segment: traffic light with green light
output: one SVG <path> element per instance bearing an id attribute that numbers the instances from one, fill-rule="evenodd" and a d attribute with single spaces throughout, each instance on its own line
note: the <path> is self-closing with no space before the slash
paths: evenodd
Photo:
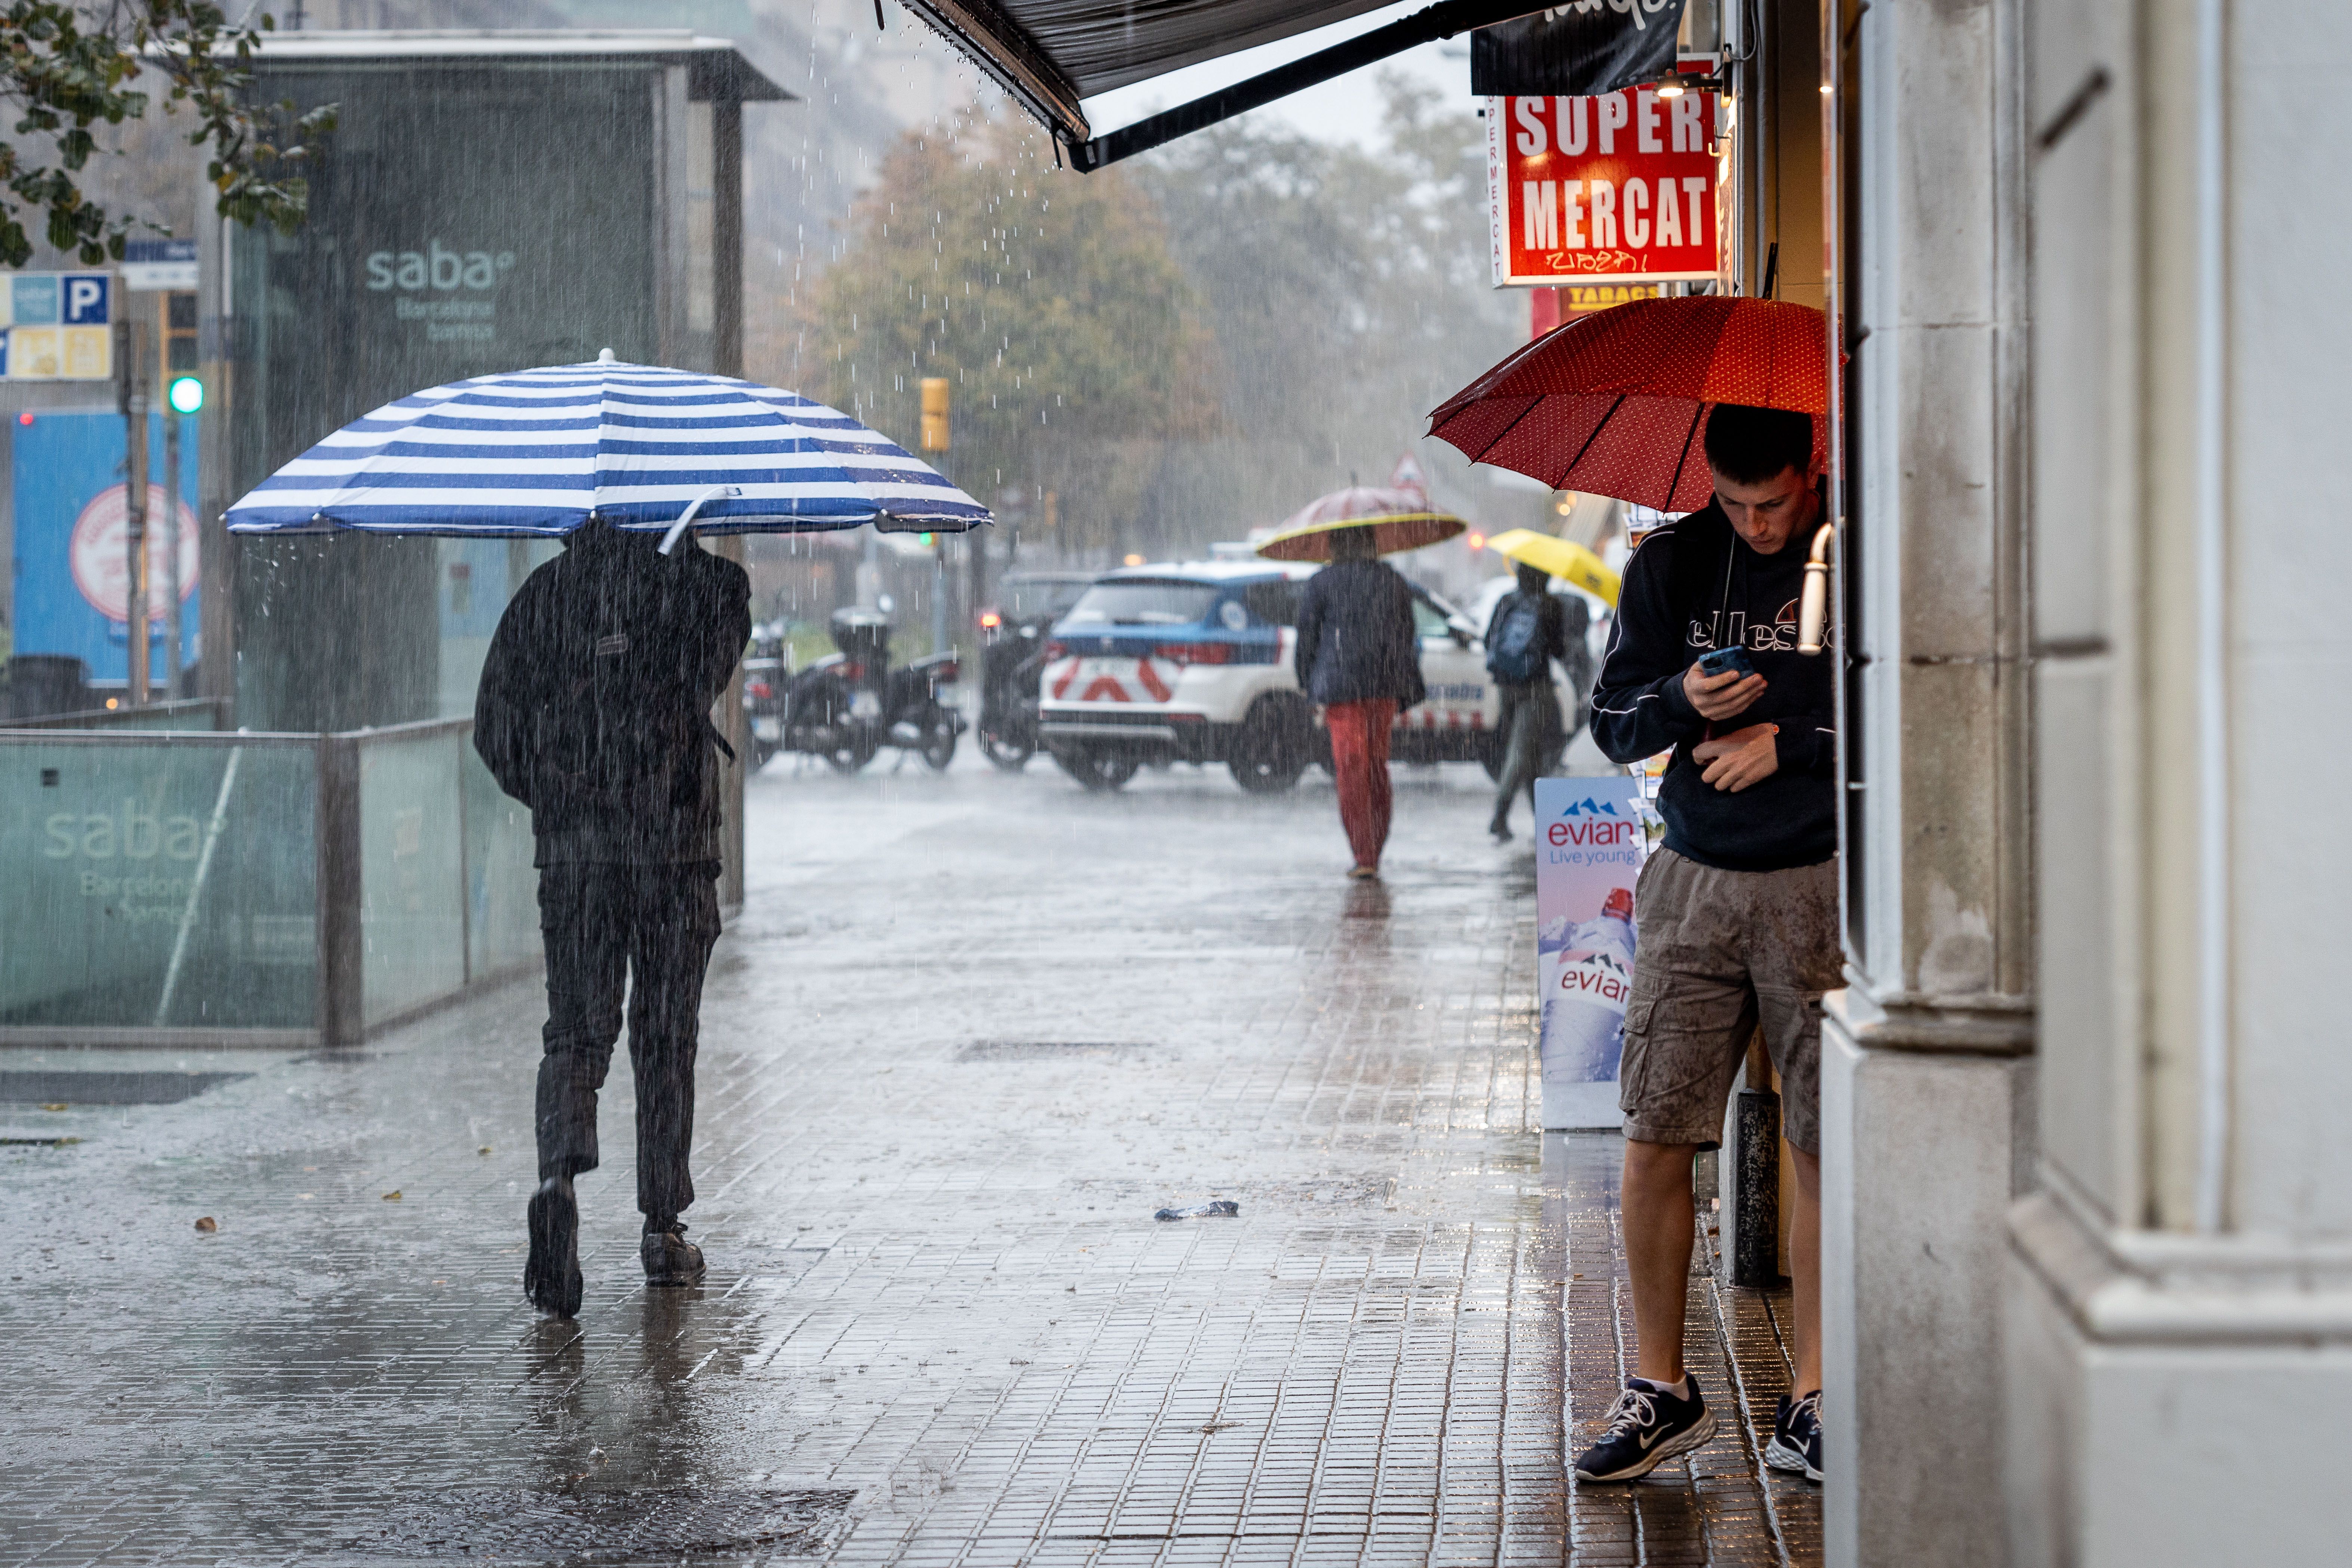
<path id="1" fill-rule="evenodd" d="M 175 412 L 184 415 L 194 414 L 202 408 L 205 399 L 205 388 L 200 378 L 190 374 L 173 377 L 166 391 L 169 406 Z"/>

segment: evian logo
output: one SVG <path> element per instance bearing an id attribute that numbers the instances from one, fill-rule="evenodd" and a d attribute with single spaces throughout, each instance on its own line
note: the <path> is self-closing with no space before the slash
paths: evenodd
<path id="1" fill-rule="evenodd" d="M 371 291 L 490 289 L 515 263 L 514 252 L 457 251 L 444 247 L 437 237 L 433 237 L 425 250 L 379 250 L 366 257 L 367 287 Z"/>
<path id="2" fill-rule="evenodd" d="M 1546 841 L 1554 847 L 1602 847 L 1635 842 L 1639 833 L 1635 823 L 1619 813 L 1613 803 L 1600 802 L 1589 797 L 1566 806 L 1564 816 L 1587 820 L 1554 821 L 1546 828 Z"/>
<path id="3" fill-rule="evenodd" d="M 1556 988 L 1560 992 L 1591 1000 L 1594 1000 L 1622 1010 L 1630 995 L 1630 969 L 1609 953 L 1597 952 L 1580 955 L 1560 966 Z"/>

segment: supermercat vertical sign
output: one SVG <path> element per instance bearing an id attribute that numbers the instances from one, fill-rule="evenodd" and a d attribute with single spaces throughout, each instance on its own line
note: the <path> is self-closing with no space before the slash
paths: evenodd
<path id="1" fill-rule="evenodd" d="M 1727 150 L 1717 94 L 1703 89 L 1661 92 L 1643 85 L 1590 97 L 1517 96 L 1486 100 L 1492 269 L 1496 286 L 1594 281 L 1654 282 L 1712 279 L 1722 276 Z"/>

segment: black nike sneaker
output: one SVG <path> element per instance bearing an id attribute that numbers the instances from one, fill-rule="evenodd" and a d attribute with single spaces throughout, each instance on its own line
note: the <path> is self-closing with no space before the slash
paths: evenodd
<path id="1" fill-rule="evenodd" d="M 1819 1408 L 1822 1391 L 1817 1389 L 1798 1399 L 1781 1395 L 1776 1414 L 1774 1435 L 1764 1453 L 1764 1461 L 1774 1468 L 1791 1473 L 1803 1473 L 1811 1481 L 1822 1481 L 1822 1439 Z"/>
<path id="2" fill-rule="evenodd" d="M 1574 1471 L 1580 1479 L 1591 1482 L 1618 1482 L 1639 1479 L 1667 1459 L 1689 1452 L 1709 1440 L 1716 1429 L 1716 1417 L 1705 1405 L 1695 1377 L 1685 1377 L 1691 1393 L 1686 1399 L 1644 1379 L 1632 1379 L 1611 1409 L 1601 1439 L 1578 1458 Z"/>
<path id="3" fill-rule="evenodd" d="M 572 1184 L 567 1176 L 548 1177 L 528 1203 L 527 1216 L 530 1244 L 524 1282 L 526 1296 L 537 1309 L 558 1318 L 576 1317 L 585 1290 L 577 1256 L 578 1215 Z"/>

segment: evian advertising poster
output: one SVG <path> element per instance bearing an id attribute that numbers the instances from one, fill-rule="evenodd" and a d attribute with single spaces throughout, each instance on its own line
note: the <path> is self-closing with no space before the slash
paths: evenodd
<path id="1" fill-rule="evenodd" d="M 1548 1130 L 1613 1129 L 1622 1125 L 1617 1079 L 1635 952 L 1633 890 L 1645 852 L 1644 812 L 1638 778 L 1622 774 L 1538 779 L 1535 787 L 1538 862 L 1538 957 L 1542 1126 Z"/>

